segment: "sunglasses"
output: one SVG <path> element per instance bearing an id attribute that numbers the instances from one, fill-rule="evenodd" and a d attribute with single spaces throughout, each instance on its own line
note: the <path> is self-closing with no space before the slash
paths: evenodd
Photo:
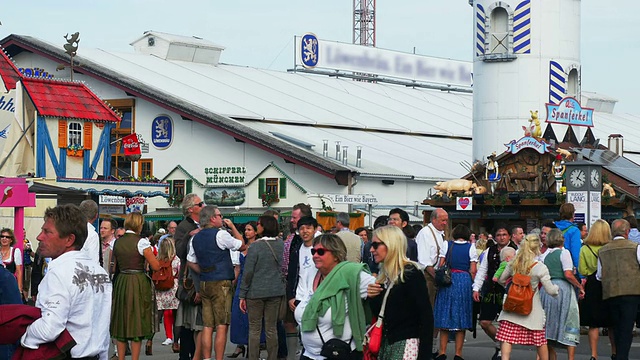
<path id="1" fill-rule="evenodd" d="M 11 236 L 5 235 L 0 235 L 0 239 L 1 238 L 11 239 Z"/>
<path id="2" fill-rule="evenodd" d="M 204 201 L 201 201 L 201 202 L 194 205 L 194 206 L 203 207 L 205 205 Z"/>
<path id="3" fill-rule="evenodd" d="M 385 242 L 379 241 L 377 242 L 372 242 L 371 247 L 375 250 L 377 250 L 380 245 L 385 245 L 385 246 L 387 245 L 383 243 Z"/>
<path id="4" fill-rule="evenodd" d="M 324 256 L 326 252 L 331 252 L 332 250 L 321 248 L 317 249 L 313 248 L 311 250 L 311 254 L 313 255 L 317 254 L 320 256 Z"/>

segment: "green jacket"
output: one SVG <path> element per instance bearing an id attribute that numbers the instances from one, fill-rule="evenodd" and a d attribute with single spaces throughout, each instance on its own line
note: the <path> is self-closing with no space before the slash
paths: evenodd
<path id="1" fill-rule="evenodd" d="M 360 294 L 360 275 L 362 271 L 369 273 L 365 264 L 345 261 L 336 265 L 335 267 L 318 287 L 307 305 L 302 316 L 301 331 L 315 331 L 319 317 L 323 316 L 330 307 L 332 311 L 332 328 L 335 336 L 341 337 L 344 330 L 346 309 L 345 296 L 349 305 L 349 319 L 353 338 L 358 351 L 362 351 L 362 346 L 366 324 L 366 318 Z"/>

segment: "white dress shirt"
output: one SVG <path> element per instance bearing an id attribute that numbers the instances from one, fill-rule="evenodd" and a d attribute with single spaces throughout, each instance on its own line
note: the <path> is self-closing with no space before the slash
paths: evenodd
<path id="1" fill-rule="evenodd" d="M 415 242 L 416 240 L 418 251 L 418 262 L 422 267 L 433 266 L 437 266 L 440 257 L 444 258 L 446 253 L 444 250 L 444 231 L 439 231 L 430 223 L 422 229 L 420 231 L 416 237 Z M 438 254 L 438 245 L 440 247 L 440 251 Z"/>
<path id="2" fill-rule="evenodd" d="M 244 243 L 244 242 L 233 237 L 227 230 L 219 229 L 216 235 L 216 243 L 218 247 L 222 250 L 228 249 L 232 252 L 237 251 Z M 197 258 L 192 243 L 193 237 L 190 238 L 188 248 L 187 261 L 194 263 L 198 263 Z M 239 254 L 236 254 L 238 259 L 234 261 L 234 255 L 230 253 L 231 260 L 234 265 L 239 264 Z"/>
<path id="3" fill-rule="evenodd" d="M 109 328 L 111 312 L 112 292 L 112 285 L 106 272 L 98 263 L 89 258 L 84 251 L 69 251 L 50 261 L 48 267 L 48 271 L 40 284 L 36 305 L 42 312 L 42 317 L 33 322 L 27 329 L 21 340 L 22 347 L 37 349 L 42 344 L 54 341 L 62 332 L 66 328 L 77 344 L 71 349 L 71 357 L 78 358 L 99 355 L 101 360 L 107 359 L 110 340 Z"/>
<path id="4" fill-rule="evenodd" d="M 100 239 L 98 234 L 95 230 L 95 227 L 91 223 L 87 223 L 87 227 L 88 231 L 87 237 L 81 251 L 85 251 L 91 259 L 97 263 L 99 263 L 100 248 Z"/>

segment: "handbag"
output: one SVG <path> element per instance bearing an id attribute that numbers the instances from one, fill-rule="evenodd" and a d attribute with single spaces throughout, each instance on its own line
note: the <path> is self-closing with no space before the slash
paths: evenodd
<path id="1" fill-rule="evenodd" d="M 183 272 L 181 277 L 182 281 L 179 282 L 178 287 L 176 291 L 176 298 L 182 302 L 185 302 L 194 305 L 196 304 L 195 298 L 196 296 L 196 291 L 195 286 L 192 278 L 188 277 L 187 268 L 186 264 L 183 269 Z"/>
<path id="2" fill-rule="evenodd" d="M 387 298 L 393 286 L 393 282 L 392 282 L 384 296 L 381 308 L 378 316 L 376 320 L 366 331 L 364 336 L 363 349 L 364 360 L 373 360 L 377 359 L 379 352 L 381 348 L 382 338 L 382 328 L 385 308 L 386 306 Z"/>
<path id="3" fill-rule="evenodd" d="M 442 266 L 435 270 L 435 279 L 434 277 L 435 282 L 438 287 L 446 287 L 450 286 L 452 282 L 451 275 L 451 270 L 449 264 L 450 257 L 451 253 L 452 243 L 450 240 L 445 261 L 445 262 Z"/>
<path id="4" fill-rule="evenodd" d="M 285 320 L 288 310 L 288 304 L 286 294 L 281 297 L 280 301 L 280 305 L 278 311 L 278 320 Z M 279 270 L 280 268 L 281 270 L 281 266 L 279 261 L 278 260 L 272 247 L 268 242 L 269 241 L 265 241 L 265 243 L 269 248 L 275 260 Z M 286 288 L 286 280 L 283 273 L 280 270 L 281 279 Z"/>
<path id="5" fill-rule="evenodd" d="M 316 326 L 317 331 L 323 344 L 321 348 L 320 355 L 325 357 L 326 359 L 335 360 L 350 360 L 352 351 L 351 348 L 351 342 L 353 338 L 350 339 L 348 343 L 337 338 L 333 338 L 325 342 L 320 331 L 318 326 Z"/>

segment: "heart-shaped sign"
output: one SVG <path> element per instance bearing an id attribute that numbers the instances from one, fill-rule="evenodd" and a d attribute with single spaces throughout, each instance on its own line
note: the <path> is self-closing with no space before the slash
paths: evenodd
<path id="1" fill-rule="evenodd" d="M 470 202 L 469 198 L 463 197 L 464 198 L 459 198 L 458 202 L 459 206 L 463 209 L 465 209 L 469 206 Z"/>

